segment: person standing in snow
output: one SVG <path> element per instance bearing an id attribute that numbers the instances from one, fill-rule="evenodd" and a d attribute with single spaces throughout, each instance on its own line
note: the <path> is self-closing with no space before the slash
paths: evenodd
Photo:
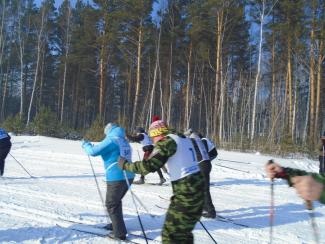
<path id="1" fill-rule="evenodd" d="M 278 163 L 270 163 L 265 166 L 266 172 L 269 178 L 273 179 L 276 178 L 281 178 L 287 180 L 289 185 L 295 188 L 300 197 L 307 201 L 315 201 L 317 200 L 324 204 L 325 204 L 325 174 L 310 173 L 302 170 L 290 168 L 281 167 Z"/>
<path id="2" fill-rule="evenodd" d="M 120 155 L 129 160 L 131 160 L 131 148 L 125 137 L 125 130 L 113 123 L 108 123 L 105 128 L 104 132 L 106 135 L 105 139 L 98 144 L 94 145 L 87 141 L 82 142 L 82 146 L 88 155 L 95 156 L 101 156 L 104 162 L 107 189 L 106 194 L 106 206 L 111 222 L 106 228 L 113 231 L 114 237 L 121 240 L 125 240 L 127 232 L 123 218 L 122 205 L 122 200 L 128 189 L 128 185 L 125 178 L 126 176 L 130 184 L 133 182 L 134 177 L 134 173 L 127 171 L 125 176 L 123 171 L 118 166 L 118 159 Z"/>
<path id="3" fill-rule="evenodd" d="M 191 139 L 196 152 L 199 164 L 200 170 L 204 178 L 205 183 L 204 186 L 204 206 L 202 216 L 208 218 L 214 218 L 216 217 L 216 213 L 215 208 L 212 201 L 210 190 L 210 171 L 211 173 L 212 166 L 209 155 L 207 151 L 207 149 L 201 140 L 198 134 L 192 131 L 192 129 L 188 129 L 184 134 L 186 136 L 190 138 Z"/>
<path id="4" fill-rule="evenodd" d="M 319 150 L 319 173 L 325 174 L 325 132 L 324 130 L 323 134 L 320 139 Z"/>
<path id="5" fill-rule="evenodd" d="M 7 156 L 10 151 L 12 145 L 10 139 L 11 141 L 11 138 L 7 132 L 2 128 L 0 128 L 0 176 L 3 176 L 4 172 L 5 164 L 5 160 Z"/>
<path id="6" fill-rule="evenodd" d="M 136 134 L 134 135 L 127 135 L 127 137 L 131 142 L 135 142 L 140 143 L 143 147 L 144 154 L 143 159 L 144 159 L 148 158 L 154 147 L 150 138 L 142 127 L 138 127 L 136 130 Z M 158 169 L 157 172 L 159 176 L 160 180 L 161 181 L 157 184 L 160 185 L 161 185 L 166 182 L 166 180 L 163 175 L 160 169 Z M 132 183 L 137 184 L 144 184 L 145 182 L 145 176 L 143 175 L 141 175 L 139 180 Z"/>
<path id="7" fill-rule="evenodd" d="M 171 133 L 164 121 L 161 120 L 155 115 L 153 121 L 149 128 L 148 133 L 152 139 L 154 144 L 154 149 L 148 158 L 143 160 L 132 163 L 120 156 L 119 165 L 123 170 L 128 170 L 136 173 L 145 175 L 151 172 L 155 172 L 165 164 L 167 165 L 171 180 L 173 195 L 166 216 L 162 232 L 162 241 L 164 244 L 169 243 L 193 243 L 193 236 L 192 231 L 199 220 L 201 216 L 204 203 L 204 193 L 202 190 L 204 187 L 204 180 L 200 171 L 192 142 L 186 137 Z"/>

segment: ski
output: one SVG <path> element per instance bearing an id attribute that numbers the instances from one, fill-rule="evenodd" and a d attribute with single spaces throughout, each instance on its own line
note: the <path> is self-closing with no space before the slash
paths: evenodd
<path id="1" fill-rule="evenodd" d="M 217 215 L 215 220 L 219 221 L 233 224 L 239 226 L 247 228 L 251 228 L 251 227 L 245 224 L 242 224 L 234 221 L 233 219 L 224 217 L 225 216 Z"/>
<path id="2" fill-rule="evenodd" d="M 91 229 L 92 230 L 91 232 L 95 235 L 98 233 L 97 235 L 102 236 L 107 236 L 108 232 L 109 233 L 111 232 L 104 228 L 104 226 L 107 225 L 103 223 L 97 224 L 92 225 L 92 224 L 85 223 L 72 220 L 64 219 L 60 219 L 60 220 L 74 224 L 74 226 L 63 226 L 61 223 L 61 227 L 70 228 L 71 230 L 71 227 L 78 226 L 77 228 L 78 228 L 80 227 L 81 229 L 85 228 L 87 232 L 87 228 Z M 136 238 L 140 238 L 144 240 L 145 240 L 145 237 L 142 235 L 132 233 L 128 233 L 128 236 Z M 148 240 L 158 243 L 162 243 L 160 241 L 147 237 Z M 132 242 L 135 243 L 137 242 Z M 97 232 L 95 233 L 93 232 Z M 114 238 L 113 236 L 112 238 Z M 131 241 L 130 239 L 129 241 Z"/>
<path id="3" fill-rule="evenodd" d="M 237 222 L 230 218 L 227 218 L 223 216 L 219 215 L 217 215 L 215 219 L 210 219 L 208 220 L 213 220 L 219 221 L 232 224 L 235 225 L 247 228 L 251 228 L 251 227 L 245 224 L 242 224 Z M 167 208 L 160 206 L 156 204 L 155 205 L 156 207 L 164 210 L 167 210 Z M 204 219 L 208 219 L 203 217 Z M 164 199 L 163 197 L 162 199 Z"/>
<path id="4" fill-rule="evenodd" d="M 148 185 L 162 186 L 169 186 L 169 183 L 162 183 L 164 184 L 156 183 L 144 183 Z"/>
<path id="5" fill-rule="evenodd" d="M 92 227 L 92 226 L 81 224 L 77 224 L 69 226 L 65 226 L 67 225 L 57 223 L 56 225 L 59 227 L 68 229 L 80 232 L 98 236 L 112 239 L 113 240 L 124 243 L 141 244 L 139 243 L 131 240 L 125 239 L 127 240 L 122 240 L 118 239 L 111 235 L 111 232 L 103 228 Z"/>

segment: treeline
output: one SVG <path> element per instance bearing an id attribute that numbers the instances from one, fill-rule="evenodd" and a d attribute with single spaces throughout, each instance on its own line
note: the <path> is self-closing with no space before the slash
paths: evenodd
<path id="1" fill-rule="evenodd" d="M 157 14 L 153 10 L 154 0 L 94 0 L 90 3 L 78 0 L 73 7 L 70 1 L 66 0 L 56 9 L 53 0 L 44 0 L 39 7 L 31 0 L 1 0 L 0 7 L 0 122 L 8 126 L 17 125 L 22 130 L 29 128 L 44 116 L 55 122 L 55 128 L 67 128 L 81 130 L 110 121 L 116 121 L 131 131 L 137 126 L 148 126 L 152 116 L 158 114 L 171 126 L 181 131 L 190 127 L 216 139 L 220 145 L 235 148 L 252 148 L 276 150 L 292 150 L 296 147 L 313 148 L 325 126 L 325 85 L 325 42 L 325 0 L 265 0 L 255 1 L 221 0 L 178 0 L 162 1 Z"/>

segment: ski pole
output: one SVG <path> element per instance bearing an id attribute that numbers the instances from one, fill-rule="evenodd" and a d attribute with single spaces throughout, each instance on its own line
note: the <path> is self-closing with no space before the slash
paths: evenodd
<path id="1" fill-rule="evenodd" d="M 132 198 L 135 208 L 139 222 L 140 226 L 146 242 L 148 244 L 148 240 L 145 232 L 144 229 L 140 216 L 138 210 L 134 195 L 133 190 L 132 192 L 131 187 L 129 181 L 127 177 L 126 172 L 127 171 L 123 170 L 124 175 L 128 188 L 130 191 Z"/>
<path id="2" fill-rule="evenodd" d="M 92 162 L 89 155 L 87 155 L 89 160 L 89 161 L 92 171 L 96 185 L 97 186 L 97 190 L 99 194 L 103 208 L 106 215 L 107 223 L 111 222 L 109 216 L 108 216 L 106 208 L 104 203 L 104 199 L 101 192 L 97 179 L 92 163 Z"/>
<path id="3" fill-rule="evenodd" d="M 204 225 L 200 219 L 199 222 L 203 228 L 207 233 L 213 241 L 215 244 L 217 244 L 216 240 L 215 240 L 207 229 Z"/>
<path id="4" fill-rule="evenodd" d="M 138 202 L 143 208 L 147 213 L 148 214 L 153 218 L 156 217 L 155 215 L 151 214 L 147 208 L 136 194 L 132 191 L 135 198 Z"/>
<path id="5" fill-rule="evenodd" d="M 9 151 L 9 155 L 19 164 L 28 175 L 32 178 L 36 178 L 36 177 L 31 175 L 22 164 L 23 163 L 20 163 Z"/>
<path id="6" fill-rule="evenodd" d="M 221 159 L 217 159 L 220 161 L 224 161 L 236 163 L 245 164 L 252 164 L 249 162 L 244 162 L 232 160 Z"/>
<path id="7" fill-rule="evenodd" d="M 308 213 L 310 217 L 312 227 L 314 234 L 315 243 L 320 243 L 319 240 L 319 234 L 318 227 L 315 220 L 315 216 L 312 202 L 310 201 L 306 201 L 305 204 L 308 211 Z"/>
<path id="8" fill-rule="evenodd" d="M 274 185 L 274 178 L 271 179 L 270 191 L 271 189 L 270 195 L 271 193 L 270 206 L 270 215 L 269 219 L 270 235 L 270 244 L 272 244 L 273 238 L 273 233 L 274 217 Z M 269 160 L 268 163 L 268 164 L 272 164 L 273 162 L 273 160 Z"/>
<path id="9" fill-rule="evenodd" d="M 272 244 L 273 238 L 273 233 L 274 217 L 274 179 L 271 179 L 271 192 L 270 209 L 270 224 L 269 222 L 270 228 L 270 244 Z"/>
<path id="10" fill-rule="evenodd" d="M 243 172 L 246 173 L 251 173 L 248 171 L 246 171 L 233 168 L 225 166 L 218 164 L 214 164 L 217 166 L 218 166 L 230 169 L 237 171 Z"/>

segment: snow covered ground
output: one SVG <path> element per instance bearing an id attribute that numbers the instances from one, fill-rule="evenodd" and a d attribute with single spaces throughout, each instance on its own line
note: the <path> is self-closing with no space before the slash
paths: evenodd
<path id="1" fill-rule="evenodd" d="M 79 141 L 73 141 L 37 136 L 12 136 L 13 146 L 11 153 L 36 178 L 30 178 L 9 154 L 6 163 L 5 175 L 0 180 L 0 243 L 114 243 L 114 241 L 62 227 L 75 224 L 66 220 L 91 224 L 106 223 L 106 219 L 88 158 L 82 150 Z M 225 151 L 219 150 L 218 158 L 222 159 L 246 162 L 251 164 L 242 164 L 214 159 L 211 177 L 211 193 L 218 214 L 232 219 L 238 223 L 250 226 L 250 228 L 210 219 L 202 219 L 202 223 L 206 226 L 218 243 L 269 243 L 269 224 L 270 184 L 264 173 L 264 165 L 271 156 Z M 297 197 L 295 191 L 287 186 L 285 182 L 278 180 L 275 184 L 275 220 L 273 234 L 273 243 L 314 243 L 314 239 L 309 216 L 303 205 L 303 201 Z M 160 234 L 164 219 L 165 209 L 169 203 L 164 198 L 168 199 L 171 195 L 171 185 L 161 186 L 145 184 L 132 186 L 133 191 L 142 201 L 150 213 L 156 216 L 150 216 L 142 206 L 138 208 L 148 237 L 156 240 L 148 243 L 159 243 L 161 239 Z M 129 232 L 140 235 L 141 231 L 130 193 L 128 192 L 123 201 L 124 217 Z M 290 159 L 274 158 L 276 162 L 289 166 L 317 172 L 318 162 L 305 159 Z M 101 158 L 91 158 L 103 196 L 106 194 Z M 325 229 L 325 206 L 314 202 L 316 221 L 320 230 Z M 194 230 L 195 243 L 213 243 L 199 223 Z M 158 182 L 158 174 L 151 174 L 146 177 L 147 182 Z M 242 170 L 246 173 L 218 166 L 217 164 Z M 321 243 L 325 243 L 325 231 L 321 235 Z M 145 243 L 143 239 L 134 239 L 138 242 Z M 135 148 L 140 149 L 139 145 L 131 144 Z"/>

